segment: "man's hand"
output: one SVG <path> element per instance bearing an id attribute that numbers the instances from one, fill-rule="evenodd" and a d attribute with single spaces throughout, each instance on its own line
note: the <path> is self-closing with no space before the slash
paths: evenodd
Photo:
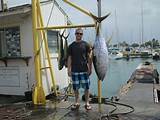
<path id="1" fill-rule="evenodd" d="M 68 76 L 71 77 L 71 56 L 70 57 L 69 55 L 67 64 L 68 70 Z"/>
<path id="2" fill-rule="evenodd" d="M 89 67 L 87 72 L 89 76 L 91 75 L 92 71 Z"/>
<path id="3" fill-rule="evenodd" d="M 71 77 L 71 70 L 68 70 L 68 76 Z"/>

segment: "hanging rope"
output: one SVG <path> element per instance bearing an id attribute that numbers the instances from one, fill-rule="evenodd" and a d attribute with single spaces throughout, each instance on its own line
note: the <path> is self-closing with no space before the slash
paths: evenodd
<path id="1" fill-rule="evenodd" d="M 56 0 L 53 0 L 53 3 L 50 13 L 47 23 L 46 27 L 48 27 L 51 17 L 53 12 L 55 1 Z"/>

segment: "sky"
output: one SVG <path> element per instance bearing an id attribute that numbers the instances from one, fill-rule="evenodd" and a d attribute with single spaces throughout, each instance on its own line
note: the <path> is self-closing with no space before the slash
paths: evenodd
<path id="1" fill-rule="evenodd" d="M 160 6 L 160 0 L 101 0 L 102 4 L 102 16 L 110 12 L 111 12 L 111 14 L 107 19 L 102 22 L 102 30 L 103 36 L 108 40 L 111 36 L 112 38 L 112 43 L 114 43 L 126 41 L 131 44 L 132 43 L 136 43 L 134 42 L 140 43 L 144 41 L 150 40 L 153 38 L 160 40 Z M 93 20 L 89 17 L 78 11 L 62 1 L 63 0 L 56 0 L 59 4 L 65 11 L 68 15 L 73 24 L 84 24 L 93 23 Z M 97 15 L 97 0 L 69 0 L 71 1 L 96 15 Z M 92 41 L 95 37 L 95 33 L 93 28 L 86 28 L 85 31 L 84 38 Z M 9 6 L 13 6 L 22 4 L 27 3 L 31 3 L 31 0 L 8 0 L 8 4 Z M 143 12 L 143 41 L 142 39 L 142 10 Z"/>

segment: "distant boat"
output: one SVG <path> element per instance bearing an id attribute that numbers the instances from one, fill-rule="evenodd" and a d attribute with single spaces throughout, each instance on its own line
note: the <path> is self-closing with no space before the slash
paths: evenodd
<path id="1" fill-rule="evenodd" d="M 123 59 L 124 57 L 123 58 L 123 53 L 119 51 L 118 51 L 114 52 L 114 53 L 109 55 L 109 58 L 115 60 Z"/>
<path id="2" fill-rule="evenodd" d="M 154 50 L 152 53 L 152 58 L 155 60 L 160 60 L 160 50 L 158 49 L 159 50 Z"/>
<path id="3" fill-rule="evenodd" d="M 141 54 L 141 58 L 151 58 L 152 56 L 151 50 L 145 49 L 140 52 Z"/>
<path id="4" fill-rule="evenodd" d="M 153 54 L 152 52 L 152 58 L 155 60 L 159 60 L 160 58 L 160 56 L 158 52 L 154 52 Z"/>
<path id="5" fill-rule="evenodd" d="M 122 52 L 119 52 L 115 57 L 114 59 L 117 60 L 122 59 L 127 57 L 124 57 Z"/>

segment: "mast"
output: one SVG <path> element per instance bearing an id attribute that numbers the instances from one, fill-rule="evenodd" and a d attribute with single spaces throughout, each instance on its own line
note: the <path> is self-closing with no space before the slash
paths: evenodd
<path id="1" fill-rule="evenodd" d="M 120 45 L 119 44 L 119 32 L 117 19 L 117 13 L 115 8 L 115 25 L 116 33 L 116 37 L 117 41 L 116 39 L 117 43 L 118 46 L 117 46 L 119 50 Z"/>
<path id="2" fill-rule="evenodd" d="M 141 44 L 145 43 L 144 42 L 144 28 L 143 15 L 143 0 L 141 0 Z"/>

